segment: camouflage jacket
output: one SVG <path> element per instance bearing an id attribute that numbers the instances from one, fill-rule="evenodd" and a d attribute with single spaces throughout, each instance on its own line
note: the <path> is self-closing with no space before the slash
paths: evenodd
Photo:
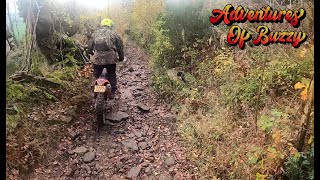
<path id="1" fill-rule="evenodd" d="M 99 65 L 116 64 L 117 60 L 121 61 L 124 59 L 123 44 L 122 40 L 119 35 L 110 29 L 106 27 L 102 27 L 93 33 L 93 35 L 89 42 L 88 51 L 88 53 L 93 55 L 91 59 L 94 64 Z M 110 49 L 106 51 L 100 51 L 96 50 L 95 44 L 95 40 L 97 36 L 102 36 L 107 37 L 110 42 L 111 49 Z"/>

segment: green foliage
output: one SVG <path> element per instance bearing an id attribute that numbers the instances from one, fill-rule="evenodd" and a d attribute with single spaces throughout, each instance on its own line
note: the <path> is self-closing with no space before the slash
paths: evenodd
<path id="1" fill-rule="evenodd" d="M 37 105 L 45 103 L 49 101 L 57 101 L 57 99 L 52 95 L 40 89 L 36 86 L 32 84 L 26 83 L 21 84 L 19 83 L 15 83 L 9 80 L 6 84 L 6 101 L 8 105 L 13 105 L 14 108 L 17 113 L 18 114 L 6 114 L 7 124 L 7 126 L 12 127 L 14 127 L 25 118 L 25 112 L 27 112 L 29 108 L 33 107 Z"/>
<path id="2" fill-rule="evenodd" d="M 80 67 L 74 66 L 72 67 L 68 67 L 62 68 L 60 69 L 47 74 L 45 74 L 45 78 L 46 77 L 51 80 L 58 83 L 63 83 L 63 81 L 73 81 L 78 74 L 78 68 Z"/>
<path id="3" fill-rule="evenodd" d="M 182 91 L 184 86 L 183 85 L 181 82 L 178 82 L 170 79 L 168 75 L 167 76 L 165 71 L 161 71 L 163 72 L 161 74 L 160 72 L 152 76 L 152 84 L 156 91 L 161 94 L 164 98 L 171 98 L 175 97 L 176 93 L 176 92 L 180 92 Z"/>
<path id="4" fill-rule="evenodd" d="M 21 84 L 7 83 L 6 86 L 6 95 L 7 101 L 12 102 L 20 101 L 26 99 L 28 96 L 27 92 L 26 94 L 26 89 L 25 89 L 26 87 Z"/>
<path id="5" fill-rule="evenodd" d="M 260 81 L 258 77 L 256 76 L 251 76 L 253 77 L 249 77 L 237 80 L 232 81 L 231 82 L 229 78 L 221 87 L 222 93 L 225 104 L 233 104 L 246 103 L 251 106 L 254 106 L 257 100 L 257 94 L 259 89 Z M 265 95 L 266 95 L 264 87 L 261 91 L 261 99 L 264 99 Z M 222 74 L 225 76 L 228 74 Z"/>
<path id="6" fill-rule="evenodd" d="M 36 86 L 32 84 L 26 83 L 22 84 L 10 82 L 7 82 L 6 87 L 6 93 L 7 103 L 11 104 L 14 103 L 20 103 L 33 104 L 37 104 L 47 100 L 55 100 L 45 92 L 44 92 Z"/>
<path id="7" fill-rule="evenodd" d="M 205 19 L 207 14 L 202 12 L 203 5 L 203 1 L 198 1 L 196 2 L 182 3 L 177 4 L 168 2 L 166 9 L 166 13 L 160 18 L 153 32 L 159 32 L 154 34 L 156 38 L 155 44 L 165 42 L 165 44 L 171 44 L 166 47 L 171 47 L 166 51 L 162 50 L 158 50 L 159 46 L 152 47 L 152 52 L 157 51 L 161 52 L 163 61 L 166 62 L 167 66 L 171 68 L 177 66 L 189 65 L 191 61 L 187 62 L 183 56 L 187 50 L 190 56 L 191 50 L 189 47 L 195 47 L 194 43 L 198 44 L 204 36 L 209 32 L 207 31 L 211 24 Z M 167 37 L 162 37 L 164 35 Z"/>
<path id="8" fill-rule="evenodd" d="M 138 43 L 144 47 L 150 47 L 151 43 L 155 40 L 155 36 L 153 33 L 152 28 L 156 22 L 157 19 L 159 15 L 163 12 L 164 8 L 164 0 L 159 1 L 157 0 L 138 0 L 133 4 L 132 9 L 132 15 L 131 13 L 129 28 L 130 26 L 130 33 L 131 37 L 137 41 Z"/>
<path id="9" fill-rule="evenodd" d="M 278 128 L 280 124 L 280 123 L 283 119 L 287 119 L 288 117 L 289 116 L 285 113 L 278 111 L 280 110 L 275 109 L 271 109 L 270 113 L 267 115 L 262 115 L 258 121 L 258 125 L 260 128 L 262 130 L 268 133 L 270 133 L 271 132 L 273 128 Z"/>
<path id="10" fill-rule="evenodd" d="M 250 103 L 248 104 L 254 105 L 257 100 L 257 96 L 259 88 L 260 83 L 259 78 L 255 77 L 248 77 L 250 78 L 242 79 L 239 81 L 241 86 L 237 95 L 237 96 L 241 102 Z M 261 91 L 262 92 L 260 97 L 264 97 L 265 93 L 264 92 L 263 94 L 264 90 L 263 88 Z M 264 98 L 260 98 L 262 99 Z"/>
<path id="11" fill-rule="evenodd" d="M 306 152 L 298 153 L 300 152 L 295 153 L 294 155 L 289 157 L 287 162 L 285 164 L 285 172 L 286 176 L 290 179 L 300 179 L 313 180 L 314 178 L 314 148 L 312 148 Z"/>
<path id="12" fill-rule="evenodd" d="M 298 81 L 302 76 L 303 74 L 303 70 L 297 63 L 293 63 L 288 61 L 281 61 L 277 59 L 278 60 L 274 60 L 269 63 L 264 75 L 265 81 L 265 88 L 268 89 L 276 89 L 278 93 L 278 95 L 287 95 L 291 93 L 292 93 L 294 83 Z"/>
<path id="13" fill-rule="evenodd" d="M 174 50 L 171 43 L 169 38 L 168 35 L 169 30 L 167 29 L 163 29 L 163 26 L 165 22 L 165 19 L 163 14 L 156 22 L 153 28 L 153 32 L 155 36 L 155 38 L 154 43 L 150 45 L 150 50 L 154 58 L 152 64 L 157 67 L 167 67 L 171 65 L 170 61 L 167 57 L 167 55 L 173 52 L 174 52 Z"/>
<path id="14" fill-rule="evenodd" d="M 262 149 L 260 148 L 254 148 L 254 149 L 247 153 L 246 155 L 248 159 L 247 163 L 251 165 L 259 164 L 257 163 L 262 160 L 262 157 L 264 153 Z"/>
<path id="15" fill-rule="evenodd" d="M 192 46 L 194 41 L 196 38 L 201 39 L 208 33 L 208 29 L 211 25 L 209 21 L 207 21 L 208 14 L 202 10 L 204 5 L 204 1 L 195 1 L 191 2 L 189 1 L 185 3 L 168 2 L 167 9 L 168 15 L 166 18 L 166 22 L 163 26 L 167 29 L 170 29 L 169 38 L 174 41 L 173 47 L 179 52 L 184 45 L 188 46 Z"/>
<path id="16" fill-rule="evenodd" d="M 237 78 L 232 75 L 238 72 L 235 69 L 235 64 L 229 65 L 224 58 L 222 61 L 223 63 L 215 69 L 216 72 L 222 70 L 221 75 L 216 73 L 215 76 L 219 78 L 216 79 L 221 79 L 222 86 L 221 84 L 222 93 L 227 104 L 242 103 L 246 103 L 250 106 L 254 106 L 257 100 L 257 96 L 262 78 L 263 82 L 260 93 L 260 104 L 263 104 L 269 95 L 271 90 L 275 90 L 276 96 L 284 96 L 293 95 L 294 93 L 293 85 L 306 75 L 306 67 L 310 66 L 310 60 L 305 60 L 301 62 L 307 65 L 306 66 L 287 60 L 280 59 L 277 55 L 272 55 L 268 58 L 268 62 L 263 74 L 261 68 L 261 62 L 255 62 L 249 70 L 246 77 L 241 78 Z M 254 49 L 251 53 L 255 53 Z M 306 76 L 309 77 L 310 73 Z M 233 68 L 232 72 L 230 68 Z M 253 55 L 257 56 L 256 54 Z"/>
<path id="17" fill-rule="evenodd" d="M 55 52 L 55 54 L 57 58 L 55 62 L 49 62 L 52 64 L 64 66 L 70 66 L 81 65 L 83 64 L 83 60 L 82 53 L 76 45 L 76 41 L 74 39 L 67 37 L 61 33 L 56 33 L 58 32 L 54 33 L 53 38 L 54 43 L 57 45 L 57 49 Z"/>

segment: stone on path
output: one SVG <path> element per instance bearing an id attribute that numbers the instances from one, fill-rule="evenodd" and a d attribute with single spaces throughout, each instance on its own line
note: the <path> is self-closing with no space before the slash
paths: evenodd
<path id="1" fill-rule="evenodd" d="M 87 152 L 85 155 L 84 153 L 83 160 L 85 163 L 89 163 L 93 161 L 94 160 L 96 156 L 95 152 L 94 152 L 90 151 L 92 152 Z"/>
<path id="2" fill-rule="evenodd" d="M 147 148 L 148 146 L 147 142 L 139 142 L 138 144 L 139 148 L 143 150 Z"/>
<path id="3" fill-rule="evenodd" d="M 71 130 L 70 135 L 71 139 L 74 140 L 78 138 L 80 134 L 76 133 L 78 132 L 72 131 Z"/>
<path id="4" fill-rule="evenodd" d="M 60 120 L 65 123 L 70 123 L 72 121 L 72 117 L 70 116 L 66 116 L 62 115 L 61 117 L 60 115 Z"/>
<path id="5" fill-rule="evenodd" d="M 71 122 L 73 118 L 70 116 L 60 115 L 57 117 L 53 117 L 55 118 L 49 117 L 47 120 L 47 121 L 50 125 L 61 124 L 67 124 L 71 123 Z"/>
<path id="6" fill-rule="evenodd" d="M 107 120 L 111 121 L 112 122 L 121 122 L 119 121 L 124 120 L 128 118 L 130 116 L 126 113 L 124 112 L 120 112 L 119 110 L 119 112 L 107 114 L 106 119 Z"/>
<path id="7" fill-rule="evenodd" d="M 151 109 L 147 106 L 141 103 L 140 102 L 137 106 L 139 109 L 145 112 L 149 112 L 150 110 Z"/>
<path id="8" fill-rule="evenodd" d="M 172 180 L 173 178 L 169 175 L 170 174 L 164 173 L 160 175 L 159 180 Z"/>
<path id="9" fill-rule="evenodd" d="M 135 136 L 140 137 L 142 137 L 142 133 L 140 132 L 135 132 Z"/>
<path id="10" fill-rule="evenodd" d="M 138 150 L 138 146 L 136 142 L 132 137 L 131 139 L 129 139 L 122 141 L 122 144 L 128 148 L 134 150 Z"/>
<path id="11" fill-rule="evenodd" d="M 167 157 L 164 163 L 165 163 L 166 166 L 171 166 L 175 164 L 175 159 L 172 157 Z"/>
<path id="12" fill-rule="evenodd" d="M 131 133 L 126 135 L 130 138 L 136 137 L 135 136 L 135 134 Z"/>
<path id="13" fill-rule="evenodd" d="M 145 168 L 145 173 L 149 173 L 151 171 L 151 167 L 149 166 Z"/>
<path id="14" fill-rule="evenodd" d="M 133 179 L 138 177 L 139 174 L 141 170 L 141 166 L 134 166 L 136 167 L 132 167 L 129 171 L 127 175 L 127 178 Z"/>
<path id="15" fill-rule="evenodd" d="M 133 99 L 133 96 L 130 90 L 127 89 L 122 92 L 121 93 L 121 99 L 129 99 L 129 100 Z"/>
<path id="16" fill-rule="evenodd" d="M 78 147 L 72 151 L 75 153 L 80 154 L 86 153 L 88 150 L 88 149 L 82 146 L 80 147 Z"/>

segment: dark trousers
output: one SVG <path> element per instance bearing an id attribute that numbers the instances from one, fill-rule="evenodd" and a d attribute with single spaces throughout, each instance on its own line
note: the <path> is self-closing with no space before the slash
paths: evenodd
<path id="1" fill-rule="evenodd" d="M 100 76 L 104 68 L 108 69 L 107 70 L 107 78 L 110 82 L 111 86 L 111 91 L 114 92 L 117 90 L 117 86 L 116 71 L 116 64 L 103 65 L 99 65 L 93 64 L 93 74 L 96 79 L 98 79 Z"/>

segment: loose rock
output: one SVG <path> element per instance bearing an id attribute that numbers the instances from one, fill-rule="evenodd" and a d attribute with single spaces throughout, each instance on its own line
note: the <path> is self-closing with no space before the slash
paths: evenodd
<path id="1" fill-rule="evenodd" d="M 127 89 L 122 92 L 121 93 L 121 99 L 126 99 L 130 100 L 133 99 L 132 92 L 131 94 L 130 90 Z"/>
<path id="2" fill-rule="evenodd" d="M 70 136 L 72 140 L 74 140 L 79 137 L 79 134 L 73 131 L 71 133 L 70 131 Z"/>
<path id="3" fill-rule="evenodd" d="M 140 111 L 149 112 L 150 110 L 151 109 L 147 106 L 141 103 L 140 103 L 137 105 L 138 109 L 142 110 Z"/>
<path id="4" fill-rule="evenodd" d="M 95 152 L 87 152 L 83 157 L 83 161 L 86 163 L 90 163 L 91 162 L 95 159 L 96 155 Z"/>
<path id="5" fill-rule="evenodd" d="M 160 175 L 159 180 L 172 180 L 172 177 L 168 174 L 164 173 Z"/>
<path id="6" fill-rule="evenodd" d="M 64 116 L 64 115 L 60 117 L 60 120 L 65 123 L 70 123 L 72 121 L 72 117 L 70 116 Z"/>
<path id="7" fill-rule="evenodd" d="M 142 138 L 142 133 L 140 132 L 136 132 L 135 135 L 136 136 L 140 138 L 141 136 Z"/>
<path id="8" fill-rule="evenodd" d="M 164 162 L 166 166 L 171 166 L 175 164 L 175 159 L 173 157 L 169 157 L 164 161 L 166 162 Z"/>
<path id="9" fill-rule="evenodd" d="M 145 173 L 147 173 L 147 174 L 151 171 L 151 167 L 149 166 L 145 168 Z"/>
<path id="10" fill-rule="evenodd" d="M 128 148 L 134 150 L 138 150 L 138 146 L 136 142 L 132 137 L 131 139 L 129 139 L 122 141 L 122 144 Z"/>
<path id="11" fill-rule="evenodd" d="M 72 151 L 75 153 L 80 154 L 86 153 L 88 150 L 88 149 L 82 146 L 80 147 L 78 147 Z"/>
<path id="12" fill-rule="evenodd" d="M 141 170 L 141 166 L 135 166 L 137 167 L 132 167 L 129 171 L 127 175 L 127 178 L 134 179 L 132 178 L 137 178 Z"/>
<path id="13" fill-rule="evenodd" d="M 132 133 L 131 133 L 126 135 L 129 137 L 132 138 L 136 135 Z"/>
<path id="14" fill-rule="evenodd" d="M 111 113 L 106 116 L 106 120 L 108 120 L 115 123 L 119 122 L 128 118 L 129 116 L 127 113 L 123 112 L 117 112 L 115 113 Z"/>
<path id="15" fill-rule="evenodd" d="M 138 144 L 139 148 L 143 150 L 147 148 L 148 147 L 147 142 L 139 142 Z"/>

